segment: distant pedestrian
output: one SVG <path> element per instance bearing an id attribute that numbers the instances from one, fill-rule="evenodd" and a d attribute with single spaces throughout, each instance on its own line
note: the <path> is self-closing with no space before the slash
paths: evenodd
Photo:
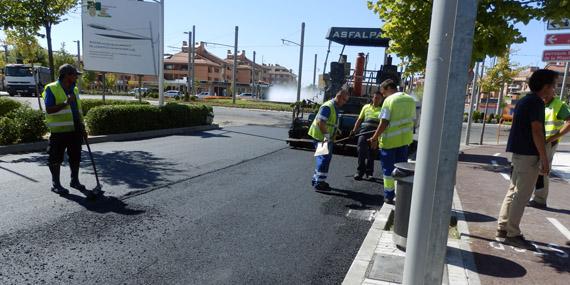
<path id="1" fill-rule="evenodd" d="M 530 93 L 524 97 L 516 104 L 511 128 L 507 144 L 507 151 L 512 153 L 512 162 L 513 168 L 509 187 L 501 207 L 498 223 L 497 238 L 504 238 L 505 243 L 513 246 L 533 250 L 534 246 L 524 238 L 519 227 L 526 205 L 529 201 L 539 174 L 548 175 L 550 168 L 550 163 L 546 152 L 544 123 L 545 119 L 545 107 L 543 99 L 553 95 L 555 91 L 558 73 L 550 70 L 541 69 L 533 73 L 529 80 Z"/>
<path id="2" fill-rule="evenodd" d="M 545 104 L 545 121 L 546 143 L 546 152 L 551 168 L 554 156 L 561 138 L 570 131 L 570 111 L 567 105 L 558 98 L 554 93 L 549 93 L 543 100 Z M 535 188 L 533 199 L 528 204 L 529 206 L 542 209 L 547 207 L 547 199 L 549 191 L 549 176 L 539 175 Z"/>
<path id="3" fill-rule="evenodd" d="M 85 132 L 81 103 L 79 96 L 79 91 L 76 85 L 77 79 L 80 74 L 71 64 L 64 64 L 59 69 L 59 78 L 56 82 L 51 83 L 46 86 L 42 95 L 46 108 L 46 119 L 49 130 L 51 134 L 49 141 L 48 152 L 49 156 L 48 161 L 49 169 L 52 176 L 52 186 L 51 190 L 57 194 L 64 195 L 70 193 L 67 189 L 63 187 L 60 181 L 60 168 L 64 158 L 64 154 L 67 150 L 69 164 L 71 172 L 71 178 L 70 187 L 83 191 L 87 190 L 79 181 L 79 170 L 80 164 L 82 143 Z"/>
<path id="4" fill-rule="evenodd" d="M 370 147 L 368 139 L 372 137 L 379 124 L 380 120 L 379 118 L 382 105 L 384 99 L 380 91 L 376 91 L 372 98 L 372 103 L 364 105 L 362 108 L 358 118 L 351 132 L 351 136 L 357 133 L 357 132 L 361 134 L 358 138 L 357 148 L 358 156 L 358 163 L 357 172 L 354 176 L 354 180 L 369 179 L 373 179 L 374 165 L 378 153 L 377 149 Z M 370 133 L 362 135 L 361 133 Z"/>
<path id="5" fill-rule="evenodd" d="M 413 97 L 403 92 L 398 92 L 398 87 L 394 81 L 389 79 L 380 84 L 380 90 L 385 99 L 382 106 L 379 118 L 380 124 L 372 137 L 369 141 L 380 148 L 380 158 L 383 172 L 384 182 L 384 203 L 393 204 L 395 195 L 395 182 L 392 175 L 396 163 L 402 162 L 406 162 L 408 158 L 408 147 L 413 141 L 413 126 L 416 113 L 416 103 Z"/>
<path id="6" fill-rule="evenodd" d="M 316 116 L 309 129 L 308 133 L 315 141 L 315 146 L 319 143 L 327 143 L 329 152 L 328 154 L 324 155 L 315 156 L 316 164 L 312 180 L 312 185 L 316 191 L 330 191 L 330 187 L 326 180 L 328 175 L 329 165 L 332 158 L 333 144 L 334 138 L 338 128 L 338 108 L 342 107 L 349 99 L 349 92 L 348 88 L 344 87 L 339 91 L 338 91 L 334 99 L 324 102 L 321 106 Z"/>

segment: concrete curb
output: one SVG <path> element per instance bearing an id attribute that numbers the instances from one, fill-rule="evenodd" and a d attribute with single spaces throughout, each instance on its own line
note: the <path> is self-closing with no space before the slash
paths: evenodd
<path id="1" fill-rule="evenodd" d="M 349 285 L 361 285 L 365 280 L 368 269 L 373 260 L 375 251 L 380 239 L 382 232 L 386 229 L 388 222 L 394 211 L 394 205 L 384 204 L 381 209 L 376 215 L 375 219 L 356 256 L 344 279 L 342 284 Z"/>
<path id="2" fill-rule="evenodd" d="M 215 130 L 220 128 L 216 123 L 211 125 L 206 125 L 182 128 L 166 129 L 128 133 L 96 136 L 89 137 L 89 143 L 92 144 L 105 142 L 133 140 L 143 139 L 189 133 L 203 131 Z M 42 151 L 46 149 L 48 145 L 48 141 L 43 141 L 39 142 L 4 146 L 0 146 L 0 155 L 31 152 Z"/>

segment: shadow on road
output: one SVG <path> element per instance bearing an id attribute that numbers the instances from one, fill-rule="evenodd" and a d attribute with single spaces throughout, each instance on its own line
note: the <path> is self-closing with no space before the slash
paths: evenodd
<path id="1" fill-rule="evenodd" d="M 477 273 L 483 275 L 502 278 L 517 278 L 525 276 L 527 274 L 527 270 L 519 264 L 511 260 L 496 256 L 477 252 L 468 252 L 457 248 L 447 247 L 448 254 L 465 256 L 466 255 L 472 254 L 476 265 L 468 263 L 462 264 L 456 264 L 456 259 L 450 259 L 450 264 L 461 267 L 465 265 L 466 269 Z"/>
<path id="2" fill-rule="evenodd" d="M 103 214 L 112 212 L 117 214 L 124 215 L 138 215 L 146 212 L 142 210 L 129 209 L 127 204 L 121 200 L 115 197 L 111 196 L 107 196 L 101 197 L 95 200 L 91 200 L 85 197 L 73 194 L 68 194 L 61 197 L 74 202 L 84 207 L 86 210 L 94 212 Z"/>
<path id="3" fill-rule="evenodd" d="M 461 162 L 473 163 L 482 164 L 489 164 L 493 161 L 495 161 L 497 165 L 510 165 L 508 159 L 504 157 L 497 157 L 489 155 L 464 154 L 460 154 L 458 160 Z"/>
<path id="4" fill-rule="evenodd" d="M 30 177 L 29 177 L 17 172 L 4 167 L 0 166 L 0 170 L 4 170 L 5 171 L 13 174 L 23 178 L 27 180 L 33 182 L 38 183 L 40 182 L 36 180 Z"/>
<path id="5" fill-rule="evenodd" d="M 497 220 L 495 219 L 497 218 L 482 214 L 467 211 L 451 210 L 455 213 L 453 215 L 460 219 L 460 216 L 455 214 L 456 213 L 462 213 L 463 215 L 463 220 L 467 222 L 492 222 Z"/>
<path id="6" fill-rule="evenodd" d="M 348 190 L 336 188 L 331 188 L 332 192 L 322 192 L 322 194 L 327 195 L 341 197 L 349 199 L 354 201 L 359 204 L 355 204 L 347 205 L 348 208 L 353 209 L 361 210 L 368 209 L 375 209 L 381 207 L 383 204 L 383 196 L 380 194 L 370 194 Z"/>

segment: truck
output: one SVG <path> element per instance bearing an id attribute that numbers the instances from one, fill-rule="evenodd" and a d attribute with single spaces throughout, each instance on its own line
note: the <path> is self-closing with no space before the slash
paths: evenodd
<path id="1" fill-rule="evenodd" d="M 357 146 L 357 137 L 348 137 L 363 106 L 371 101 L 372 94 L 378 89 L 378 85 L 385 80 L 391 79 L 399 85 L 401 80 L 401 75 L 396 66 L 392 65 L 392 58 L 385 55 L 383 64 L 379 70 L 367 70 L 369 54 L 360 53 L 357 55 L 355 68 L 351 70 L 351 64 L 348 60 L 348 56 L 344 54 L 344 46 L 381 47 L 388 48 L 390 39 L 381 37 L 382 31 L 377 28 L 359 28 L 331 27 L 326 37 L 329 41 L 329 48 L 325 61 L 325 72 L 327 65 L 331 43 L 333 42 L 344 45 L 338 60 L 330 63 L 330 71 L 322 75 L 324 83 L 324 95 L 323 102 L 331 100 L 344 85 L 350 86 L 350 99 L 338 112 L 338 131 L 336 141 L 342 140 L 342 143 L 335 144 L 335 148 L 355 151 Z M 316 112 L 305 112 L 306 107 L 315 102 L 296 102 L 287 143 L 294 148 L 313 148 L 313 140 L 308 134 L 308 130 L 316 115 Z"/>
<path id="2" fill-rule="evenodd" d="M 11 96 L 19 95 L 22 96 L 36 96 L 36 93 L 41 93 L 45 85 L 47 85 L 50 81 L 50 69 L 42 66 L 35 66 L 24 64 L 8 64 L 3 68 L 4 78 L 4 85 L 7 93 Z"/>

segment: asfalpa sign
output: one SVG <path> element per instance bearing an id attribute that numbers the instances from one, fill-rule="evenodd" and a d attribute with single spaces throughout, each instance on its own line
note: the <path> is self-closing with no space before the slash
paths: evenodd
<path id="1" fill-rule="evenodd" d="M 124 73 L 142 75 L 158 75 L 159 25 L 160 5 L 156 3 L 133 0 L 82 0 L 82 18 L 84 65 L 85 70 Z"/>
<path id="2" fill-rule="evenodd" d="M 570 29 L 570 19 L 563 19 L 559 21 L 548 21 L 547 26 L 547 30 L 563 30 Z"/>

